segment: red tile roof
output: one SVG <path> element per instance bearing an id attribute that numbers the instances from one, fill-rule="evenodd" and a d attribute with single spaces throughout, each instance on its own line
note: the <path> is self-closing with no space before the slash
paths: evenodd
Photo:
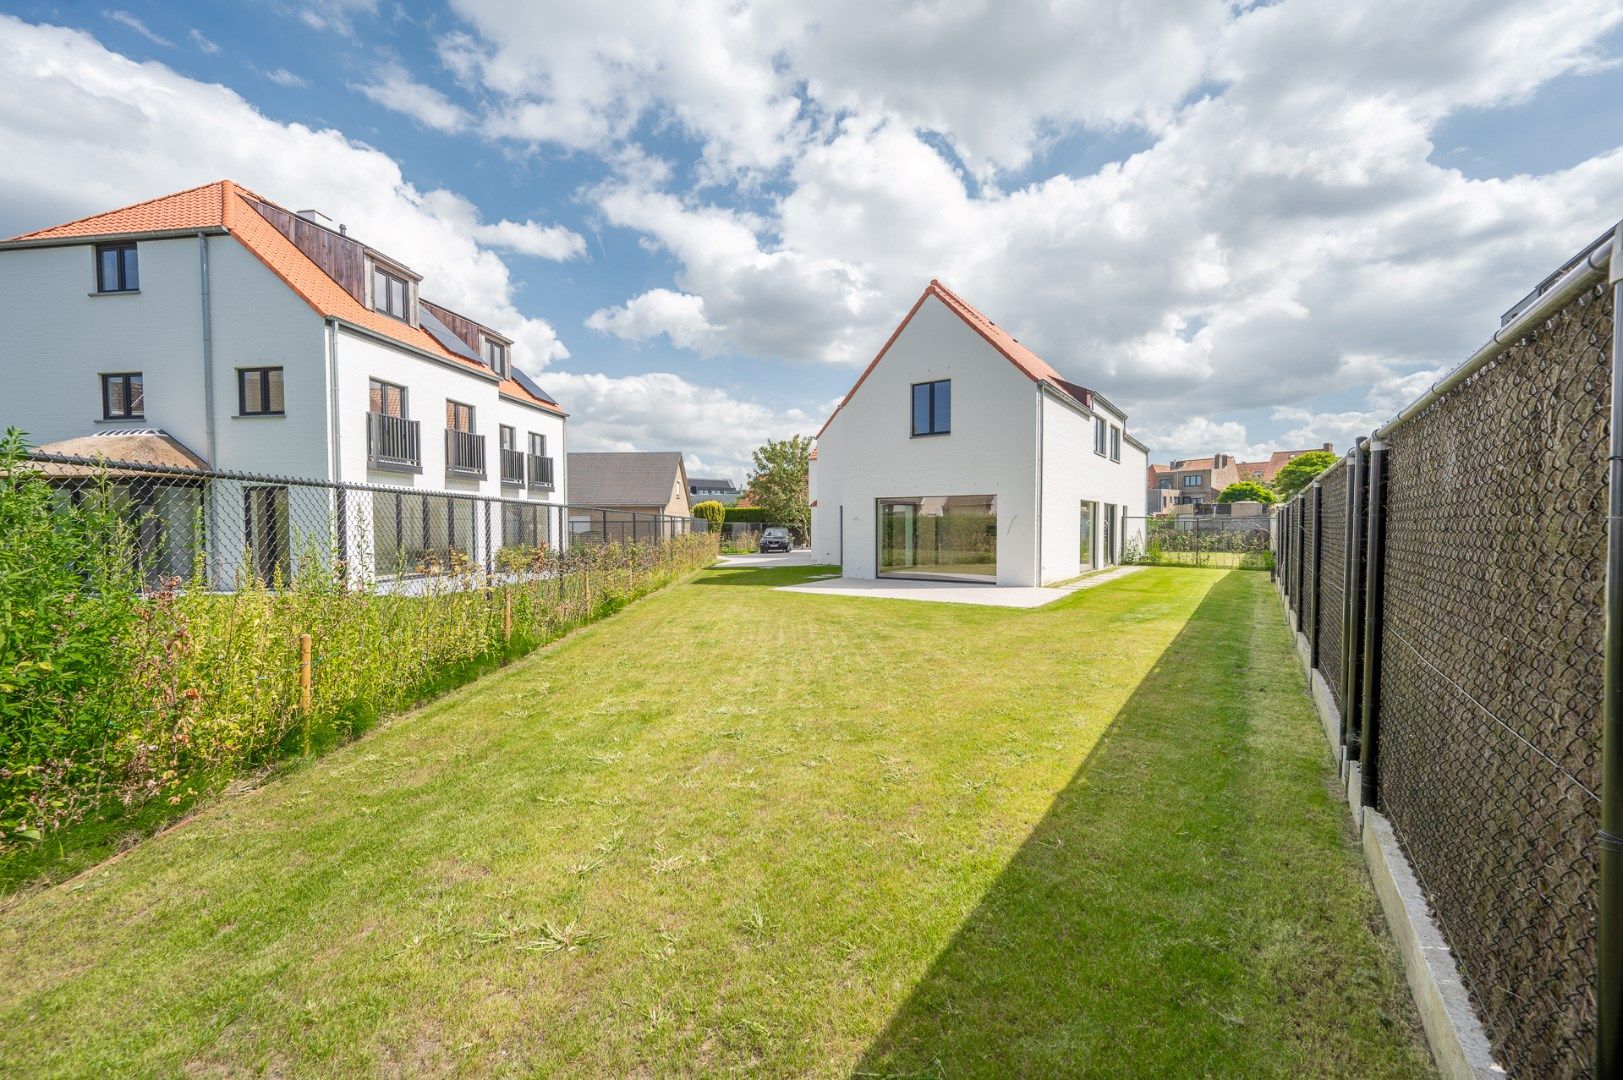
<path id="1" fill-rule="evenodd" d="M 488 367 L 447 350 L 427 331 L 373 310 L 360 302 L 258 212 L 250 199 L 271 202 L 231 181 L 223 180 L 8 239 L 5 244 L 203 229 L 223 229 L 237 239 L 313 309 L 324 317 L 336 318 L 441 360 L 490 375 Z M 511 378 L 500 381 L 499 393 L 508 399 L 563 416 L 563 409 L 535 396 Z"/>
<path id="2" fill-rule="evenodd" d="M 1050 383 L 1083 405 L 1091 407 L 1092 393 L 1086 388 L 1067 380 L 1054 368 L 1011 335 L 936 279 L 932 279 L 922 294 L 819 431 L 818 438 L 851 399 L 928 298 L 934 296 L 1033 381 Z"/>

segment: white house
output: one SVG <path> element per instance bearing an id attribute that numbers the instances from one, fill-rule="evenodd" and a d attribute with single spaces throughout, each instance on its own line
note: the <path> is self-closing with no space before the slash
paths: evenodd
<path id="1" fill-rule="evenodd" d="M 430 509 L 444 506 L 442 526 L 476 560 L 485 547 L 537 536 L 525 507 L 565 501 L 565 411 L 510 362 L 511 340 L 498 331 L 419 296 L 421 275 L 313 211 L 292 212 L 228 180 L 0 241 L 0 296 L 7 333 L 0 335 L 0 425 L 24 428 L 35 445 L 72 441 L 97 432 L 162 432 L 211 469 L 384 486 L 399 492 L 449 492 L 508 498 L 508 509 L 466 500 L 419 500 L 404 514 L 398 497 L 380 493 L 369 536 L 350 537 L 356 552 L 410 549 L 435 527 Z M 287 530 L 288 512 L 254 515 L 254 504 L 274 505 L 277 493 L 244 485 L 234 521 Z M 294 545 L 284 536 L 258 546 L 286 551 Z M 490 531 L 472 518 L 489 514 Z"/>
<path id="2" fill-rule="evenodd" d="M 1118 561 L 1127 542 L 1143 537 L 1142 505 L 1148 466 L 1147 450 L 1126 431 L 1127 417 L 1101 395 L 1069 381 L 1002 329 L 934 280 L 818 433 L 811 466 L 812 546 L 819 561 L 842 566 L 845 576 L 940 578 L 1026 586 L 1056 582 Z"/>

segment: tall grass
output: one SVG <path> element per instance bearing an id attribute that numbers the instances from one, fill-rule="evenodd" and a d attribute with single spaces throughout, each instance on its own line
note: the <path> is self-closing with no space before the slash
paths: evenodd
<path id="1" fill-rule="evenodd" d="M 128 814 L 149 806 L 179 807 L 246 769 L 348 740 L 383 714 L 413 706 L 713 561 L 717 542 L 712 534 L 681 535 L 660 543 L 503 550 L 495 575 L 468 569 L 419 579 L 412 595 L 390 595 L 347 585 L 341 568 L 306 559 L 294 581 L 281 587 L 248 584 L 230 594 L 209 590 L 203 572 L 142 592 L 129 528 L 98 499 L 64 504 L 22 457 L 21 439 L 0 441 L 0 855 L 37 842 L 97 811 Z M 311 636 L 310 709 L 301 709 L 300 637 Z"/>

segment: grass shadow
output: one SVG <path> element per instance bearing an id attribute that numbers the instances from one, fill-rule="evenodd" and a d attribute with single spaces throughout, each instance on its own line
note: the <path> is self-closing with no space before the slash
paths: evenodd
<path id="1" fill-rule="evenodd" d="M 1292 724 L 1256 723 L 1274 707 L 1302 709 L 1300 685 L 1277 685 L 1287 657 L 1284 635 L 1272 634 L 1280 659 L 1253 667 L 1253 624 L 1275 613 L 1243 574 L 1218 580 L 1014 856 L 852 1071 L 858 1077 L 1060 1076 L 1422 1075 L 1429 1071 L 1391 946 L 1371 932 L 1379 919 L 1357 855 L 1326 787 L 1323 755 L 1305 715 Z"/>
<path id="2" fill-rule="evenodd" d="M 831 575 L 838 576 L 840 572 L 839 566 L 819 565 L 789 565 L 785 566 L 717 566 L 703 572 L 693 580 L 695 584 L 709 586 L 713 585 L 736 586 L 771 587 L 800 584 L 806 581 Z"/>

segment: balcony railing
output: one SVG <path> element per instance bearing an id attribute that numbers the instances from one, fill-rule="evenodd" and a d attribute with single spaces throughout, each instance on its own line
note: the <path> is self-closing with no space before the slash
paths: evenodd
<path id="1" fill-rule="evenodd" d="M 530 454 L 528 458 L 528 486 L 532 489 L 552 490 L 555 486 L 554 479 L 554 458 Z"/>
<path id="2" fill-rule="evenodd" d="M 485 437 L 475 433 L 446 429 L 446 475 L 481 479 L 486 476 L 485 453 Z"/>
<path id="3" fill-rule="evenodd" d="M 367 418 L 368 446 L 368 467 L 379 470 L 407 472 L 421 472 L 420 423 L 399 417 L 368 411 Z"/>
<path id="4" fill-rule="evenodd" d="M 502 484 L 523 485 L 525 481 L 525 454 L 521 451 L 513 449 L 501 448 L 500 453 L 500 479 Z"/>

